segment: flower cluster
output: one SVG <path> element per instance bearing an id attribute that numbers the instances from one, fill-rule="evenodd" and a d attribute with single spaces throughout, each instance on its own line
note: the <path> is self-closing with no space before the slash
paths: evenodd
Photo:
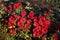
<path id="1" fill-rule="evenodd" d="M 30 4 L 29 5 L 26 4 L 21 2 L 16 2 L 16 3 L 13 3 L 11 2 L 11 4 L 7 6 L 5 6 L 7 4 L 5 3 L 5 5 L 4 5 L 4 2 L 0 2 L 1 7 L 0 7 L 0 19 L 1 21 L 0 21 L 0 29 L 1 29 L 1 34 L 3 34 L 6 37 L 7 37 L 6 40 L 13 40 L 14 39 L 15 40 L 16 39 L 16 40 L 20 40 L 20 39 L 25 40 L 26 39 L 26 40 L 34 40 L 36 38 L 37 40 L 40 40 L 41 39 L 41 40 L 58 40 L 59 39 L 59 35 L 58 35 L 60 33 L 60 24 L 58 22 L 56 17 L 57 14 L 54 13 L 53 12 L 52 10 L 48 9 L 48 10 L 45 10 L 45 9 L 41 8 L 41 11 L 40 8 L 38 8 L 35 6 L 33 7 Z M 5 38 L 1 38 L 1 35 L 0 35 L 0 37 L 2 40 L 5 40 Z M 27 9 L 28 7 L 31 7 L 30 9 Z M 24 8 L 25 6 L 26 5 L 27 8 Z M 11 5 L 11 4 L 13 4 Z M 38 9 L 36 10 L 36 9 Z M 60 17 L 59 15 L 58 15 Z M 4 7 L 4 8 L 3 7 Z M 42 11 L 42 12 L 41 12 Z M 60 21 L 60 20 L 59 20 Z M 6 34 L 7 34 L 7 35 Z M 11 39 L 10 38 L 11 38 Z"/>
<path id="2" fill-rule="evenodd" d="M 7 24 L 8 24 L 8 28 L 13 28 L 13 26 L 18 26 L 19 29 L 23 31 L 28 29 L 29 31 L 30 27 L 30 26 L 33 20 L 30 18 L 33 18 L 34 14 L 34 12 L 32 10 L 26 17 L 27 12 L 26 14 L 26 11 L 22 11 L 21 14 L 21 16 L 19 15 L 14 14 L 9 17 Z"/>
<path id="3" fill-rule="evenodd" d="M 38 37 L 42 36 L 42 35 L 47 33 L 50 25 L 51 21 L 46 19 L 45 17 L 40 15 L 41 16 L 36 16 L 35 18 L 34 13 L 32 10 L 26 17 L 27 12 L 26 14 L 26 11 L 22 11 L 21 13 L 21 17 L 20 15 L 15 15 L 15 14 L 9 17 L 8 24 L 9 28 L 13 28 L 13 26 L 18 26 L 19 29 L 25 32 L 26 32 L 26 29 L 28 29 L 29 31 L 30 27 L 33 27 L 29 25 L 31 25 L 31 24 L 35 27 L 31 30 L 33 30 L 33 35 L 34 37 Z M 33 25 L 32 23 L 33 21 Z"/>
<path id="4" fill-rule="evenodd" d="M 51 21 L 46 19 L 44 16 L 40 16 L 34 19 L 34 26 L 35 28 L 33 30 L 33 36 L 38 37 L 42 36 L 42 35 L 47 33 L 50 26 Z"/>

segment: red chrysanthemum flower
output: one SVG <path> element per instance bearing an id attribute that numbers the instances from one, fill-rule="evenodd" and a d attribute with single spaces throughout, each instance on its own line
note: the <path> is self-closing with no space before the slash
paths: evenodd
<path id="1" fill-rule="evenodd" d="M 12 11 L 12 6 L 10 5 L 6 8 L 8 9 L 11 14 L 13 10 Z"/>
<path id="2" fill-rule="evenodd" d="M 21 19 L 21 16 L 17 16 L 15 17 L 17 20 Z"/>
<path id="3" fill-rule="evenodd" d="M 59 31 L 60 31 L 60 24 L 56 24 L 54 27 Z"/>
<path id="4" fill-rule="evenodd" d="M 32 20 L 27 20 L 27 24 L 31 24 L 32 22 Z"/>
<path id="5" fill-rule="evenodd" d="M 23 25 L 19 20 L 17 24 L 17 25 L 20 30 L 24 29 L 23 28 Z"/>
<path id="6" fill-rule="evenodd" d="M 37 26 L 37 27 L 33 29 L 33 36 L 36 37 L 40 37 L 44 34 L 43 33 L 41 30 L 41 26 Z"/>
<path id="7" fill-rule="evenodd" d="M 39 16 L 40 19 L 39 19 L 38 23 L 42 26 L 47 26 L 45 25 L 49 26 L 51 22 L 52 21 L 48 20 L 43 16 Z"/>
<path id="8" fill-rule="evenodd" d="M 54 40 L 58 40 L 58 34 L 54 34 L 53 36 Z"/>
<path id="9" fill-rule="evenodd" d="M 22 24 L 19 20 L 17 24 L 18 26 L 22 26 Z"/>
<path id="10" fill-rule="evenodd" d="M 7 11 L 9 9 L 5 8 L 4 7 L 4 11 Z"/>
<path id="11" fill-rule="evenodd" d="M 36 22 L 35 21 L 33 25 L 35 26 L 35 27 L 40 25 Z"/>
<path id="12" fill-rule="evenodd" d="M 22 23 L 24 23 L 26 20 L 26 18 L 21 18 L 20 21 Z"/>
<path id="13" fill-rule="evenodd" d="M 23 32 L 26 32 L 26 29 L 23 29 Z"/>
<path id="14" fill-rule="evenodd" d="M 44 24 L 48 26 L 50 25 L 51 21 L 49 20 L 45 20 Z"/>
<path id="15" fill-rule="evenodd" d="M 35 12 L 31 11 L 28 16 L 28 18 L 33 18 L 34 14 L 34 13 Z"/>
<path id="16" fill-rule="evenodd" d="M 45 35 L 48 31 L 47 28 L 42 28 L 43 35 L 44 33 Z"/>
<path id="17" fill-rule="evenodd" d="M 15 30 L 14 29 L 10 29 L 10 34 L 13 35 L 15 34 Z"/>
<path id="18" fill-rule="evenodd" d="M 3 4 L 3 2 L 0 2 L 0 4 Z"/>
<path id="19" fill-rule="evenodd" d="M 19 29 L 22 30 L 23 30 L 23 26 L 19 26 Z"/>
<path id="20" fill-rule="evenodd" d="M 12 23 L 10 22 L 8 22 L 8 26 L 12 26 Z"/>
<path id="21" fill-rule="evenodd" d="M 12 10 L 12 6 L 10 5 L 6 8 L 10 11 Z"/>
<path id="22" fill-rule="evenodd" d="M 10 22 L 13 22 L 14 21 L 14 17 L 10 16 L 9 19 Z"/>
<path id="23" fill-rule="evenodd" d="M 40 19 L 38 22 L 41 26 L 44 26 L 44 22 Z"/>
<path id="24" fill-rule="evenodd" d="M 46 40 L 46 38 L 42 38 L 42 40 Z"/>
<path id="25" fill-rule="evenodd" d="M 30 25 L 29 24 L 25 24 L 24 27 L 26 29 L 30 29 Z"/>
<path id="26" fill-rule="evenodd" d="M 34 17 L 34 22 L 38 22 L 39 21 L 35 18 Z"/>
<path id="27" fill-rule="evenodd" d="M 16 22 L 14 20 L 13 25 L 17 26 L 16 25 Z"/>
<path id="28" fill-rule="evenodd" d="M 22 11 L 21 13 L 22 17 L 26 16 L 26 11 Z"/>
<path id="29" fill-rule="evenodd" d="M 13 5 L 14 10 L 15 9 L 19 8 L 19 7 L 21 4 L 21 2 L 19 2 Z"/>

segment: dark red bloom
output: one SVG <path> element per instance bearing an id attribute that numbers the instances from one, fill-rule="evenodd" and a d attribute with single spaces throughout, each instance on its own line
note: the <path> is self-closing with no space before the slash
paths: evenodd
<path id="1" fill-rule="evenodd" d="M 10 16 L 9 19 L 10 22 L 13 22 L 14 21 L 14 17 Z"/>
<path id="2" fill-rule="evenodd" d="M 59 31 L 60 31 L 60 24 L 56 24 L 54 27 Z"/>
<path id="3" fill-rule="evenodd" d="M 32 22 L 32 20 L 27 20 L 27 24 L 31 24 Z"/>
<path id="4" fill-rule="evenodd" d="M 42 38 L 42 40 L 46 40 L 46 38 Z"/>
<path id="5" fill-rule="evenodd" d="M 26 29 L 23 29 L 23 32 L 26 32 Z"/>
<path id="6" fill-rule="evenodd" d="M 35 17 L 34 20 L 34 22 L 37 22 L 38 21 Z"/>
<path id="7" fill-rule="evenodd" d="M 1 11 L 1 7 L 0 9 Z"/>
<path id="8" fill-rule="evenodd" d="M 40 19 L 38 22 L 40 25 L 44 26 L 44 22 Z"/>
<path id="9" fill-rule="evenodd" d="M 0 2 L 0 4 L 3 4 L 3 2 Z"/>
<path id="10" fill-rule="evenodd" d="M 38 32 L 34 32 L 33 35 L 35 37 L 41 37 L 43 35 L 42 31 Z"/>
<path id="11" fill-rule="evenodd" d="M 14 9 L 20 8 L 19 7 L 21 4 L 21 2 L 17 2 L 19 3 L 15 3 L 13 6 Z"/>
<path id="12" fill-rule="evenodd" d="M 21 16 L 16 16 L 16 18 L 17 20 L 21 19 Z"/>
<path id="13" fill-rule="evenodd" d="M 16 22 L 14 20 L 13 25 L 17 26 L 16 25 Z"/>
<path id="14" fill-rule="evenodd" d="M 26 18 L 21 18 L 20 21 L 22 23 L 24 23 L 26 20 Z"/>
<path id="15" fill-rule="evenodd" d="M 23 25 L 19 20 L 17 24 L 17 25 L 20 30 L 24 29 L 23 28 Z"/>
<path id="16" fill-rule="evenodd" d="M 47 19 L 43 16 L 39 16 L 39 19 L 38 23 L 43 26 L 46 25 L 44 23 L 46 20 Z"/>
<path id="17" fill-rule="evenodd" d="M 34 14 L 34 13 L 35 12 L 31 11 L 28 16 L 28 18 L 33 18 Z"/>
<path id="18" fill-rule="evenodd" d="M 7 11 L 9 9 L 5 8 L 4 7 L 4 11 Z"/>
<path id="19" fill-rule="evenodd" d="M 7 11 L 8 9 L 9 13 L 12 13 L 13 9 L 12 11 L 12 6 L 10 4 L 7 8 Z"/>
<path id="20" fill-rule="evenodd" d="M 22 24 L 19 20 L 17 24 L 18 26 L 22 26 Z"/>
<path id="21" fill-rule="evenodd" d="M 26 29 L 30 29 L 30 25 L 29 24 L 25 24 L 24 27 Z"/>
<path id="22" fill-rule="evenodd" d="M 41 26 L 47 26 L 45 25 L 49 26 L 51 22 L 52 21 L 48 20 L 43 16 L 39 16 L 40 20 L 39 18 L 39 21 L 38 21 Z"/>
<path id="23" fill-rule="evenodd" d="M 35 21 L 33 25 L 35 26 L 35 27 L 40 25 L 36 22 Z"/>
<path id="24" fill-rule="evenodd" d="M 43 21 L 47 20 L 46 19 L 45 17 L 40 15 L 39 17 L 39 21 L 41 19 Z"/>
<path id="25" fill-rule="evenodd" d="M 49 20 L 45 20 L 44 24 L 48 26 L 50 25 L 51 21 Z"/>
<path id="26" fill-rule="evenodd" d="M 47 15 L 44 16 L 49 17 L 47 16 L 53 12 L 50 10 L 46 11 L 43 12 Z"/>
<path id="27" fill-rule="evenodd" d="M 46 13 L 51 14 L 52 12 L 52 10 L 48 10 L 48 12 Z"/>
<path id="28" fill-rule="evenodd" d="M 40 37 L 44 34 L 43 33 L 41 30 L 41 26 L 39 26 L 33 29 L 33 36 L 36 37 Z"/>
<path id="29" fill-rule="evenodd" d="M 19 26 L 19 29 L 22 30 L 23 30 L 23 26 Z"/>
<path id="30" fill-rule="evenodd" d="M 48 31 L 47 28 L 42 28 L 43 35 L 44 33 L 45 35 Z"/>
<path id="31" fill-rule="evenodd" d="M 12 26 L 12 23 L 10 22 L 8 22 L 8 26 Z"/>
<path id="32" fill-rule="evenodd" d="M 54 34 L 53 36 L 54 40 L 58 40 L 58 34 Z"/>
<path id="33" fill-rule="evenodd" d="M 15 34 L 15 30 L 14 29 L 10 29 L 10 34 L 13 35 Z"/>
<path id="34" fill-rule="evenodd" d="M 10 11 L 12 10 L 12 6 L 10 5 L 6 8 Z"/>
<path id="35" fill-rule="evenodd" d="M 21 13 L 22 17 L 26 16 L 26 11 L 22 11 Z"/>

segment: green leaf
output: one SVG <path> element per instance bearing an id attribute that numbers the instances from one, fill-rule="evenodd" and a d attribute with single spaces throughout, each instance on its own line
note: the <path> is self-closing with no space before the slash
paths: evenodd
<path id="1" fill-rule="evenodd" d="M 6 1 L 10 1 L 8 0 L 3 0 Z"/>
<path id="2" fill-rule="evenodd" d="M 60 34 L 60 31 L 57 31 L 58 34 Z"/>
<path id="3" fill-rule="evenodd" d="M 11 40 L 14 40 L 13 36 L 12 38 L 11 36 Z"/>
<path id="4" fill-rule="evenodd" d="M 0 13 L 0 18 L 2 18 L 2 15 Z"/>

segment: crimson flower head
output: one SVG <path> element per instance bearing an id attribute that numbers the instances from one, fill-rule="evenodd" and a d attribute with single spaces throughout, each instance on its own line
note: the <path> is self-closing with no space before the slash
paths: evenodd
<path id="1" fill-rule="evenodd" d="M 55 27 L 59 32 L 60 30 L 60 24 L 56 24 Z"/>
<path id="2" fill-rule="evenodd" d="M 21 18 L 20 21 L 22 23 L 24 23 L 26 20 L 26 18 Z"/>
<path id="3" fill-rule="evenodd" d="M 27 24 L 31 24 L 32 22 L 32 20 L 27 20 Z"/>
<path id="4" fill-rule="evenodd" d="M 46 19 L 44 16 L 39 16 L 39 24 L 43 26 L 47 25 L 48 27 L 50 25 L 51 21 Z"/>
<path id="5" fill-rule="evenodd" d="M 42 30 L 41 32 L 41 28 L 42 27 L 38 26 L 37 27 L 33 29 L 33 36 L 36 37 L 41 37 L 43 34 Z"/>
<path id="6" fill-rule="evenodd" d="M 12 6 L 10 5 L 6 8 L 8 9 L 11 14 L 13 10 L 12 11 Z"/>
<path id="7" fill-rule="evenodd" d="M 10 34 L 13 35 L 15 34 L 15 30 L 14 29 L 10 29 Z"/>
<path id="8" fill-rule="evenodd" d="M 35 26 L 35 27 L 40 25 L 36 22 L 35 21 L 33 25 Z"/>
<path id="9" fill-rule="evenodd" d="M 24 27 L 26 29 L 30 29 L 30 25 L 29 24 L 25 24 Z"/>
<path id="10" fill-rule="evenodd" d="M 16 25 L 16 22 L 14 20 L 13 25 L 17 26 Z"/>
<path id="11" fill-rule="evenodd" d="M 0 9 L 1 11 L 1 7 Z"/>
<path id="12" fill-rule="evenodd" d="M 7 8 L 4 8 L 4 11 L 7 11 Z"/>
<path id="13" fill-rule="evenodd" d="M 7 8 L 8 10 L 12 10 L 12 6 L 10 4 Z"/>
<path id="14" fill-rule="evenodd" d="M 0 4 L 3 4 L 3 2 L 0 2 Z"/>
<path id="15" fill-rule="evenodd" d="M 22 16 L 16 16 L 16 18 L 18 21 L 21 17 Z"/>
<path id="16" fill-rule="evenodd" d="M 58 40 L 58 36 L 59 38 L 58 34 L 55 33 L 53 36 L 54 40 Z"/>
<path id="17" fill-rule="evenodd" d="M 37 22 L 38 21 L 35 17 L 34 20 L 34 22 Z"/>
<path id="18" fill-rule="evenodd" d="M 42 40 L 46 40 L 46 38 L 42 38 Z"/>
<path id="19" fill-rule="evenodd" d="M 41 19 L 43 21 L 47 20 L 46 19 L 45 17 L 40 15 L 39 17 L 39 21 Z"/>
<path id="20" fill-rule="evenodd" d="M 12 22 L 14 21 L 14 17 L 10 16 L 9 21 Z"/>
<path id="21" fill-rule="evenodd" d="M 35 12 L 31 11 L 28 16 L 28 18 L 33 18 L 34 14 L 34 13 Z"/>
<path id="22" fill-rule="evenodd" d="M 24 29 L 23 28 L 22 24 L 19 20 L 17 24 L 17 25 L 20 30 Z"/>
<path id="23" fill-rule="evenodd" d="M 19 2 L 13 5 L 14 10 L 15 9 L 19 8 L 19 7 L 21 4 L 21 2 Z"/>
<path id="24" fill-rule="evenodd" d="M 49 26 L 51 22 L 50 20 L 45 20 L 44 24 Z"/>
<path id="25" fill-rule="evenodd" d="M 45 35 L 48 31 L 48 29 L 46 28 L 42 28 L 43 35 L 44 33 Z"/>
<path id="26" fill-rule="evenodd" d="M 19 20 L 17 24 L 19 27 L 22 26 L 22 24 Z"/>
<path id="27" fill-rule="evenodd" d="M 12 23 L 10 22 L 8 22 L 8 26 L 12 26 Z"/>
<path id="28" fill-rule="evenodd" d="M 21 13 L 22 17 L 26 16 L 26 11 L 22 11 Z"/>

